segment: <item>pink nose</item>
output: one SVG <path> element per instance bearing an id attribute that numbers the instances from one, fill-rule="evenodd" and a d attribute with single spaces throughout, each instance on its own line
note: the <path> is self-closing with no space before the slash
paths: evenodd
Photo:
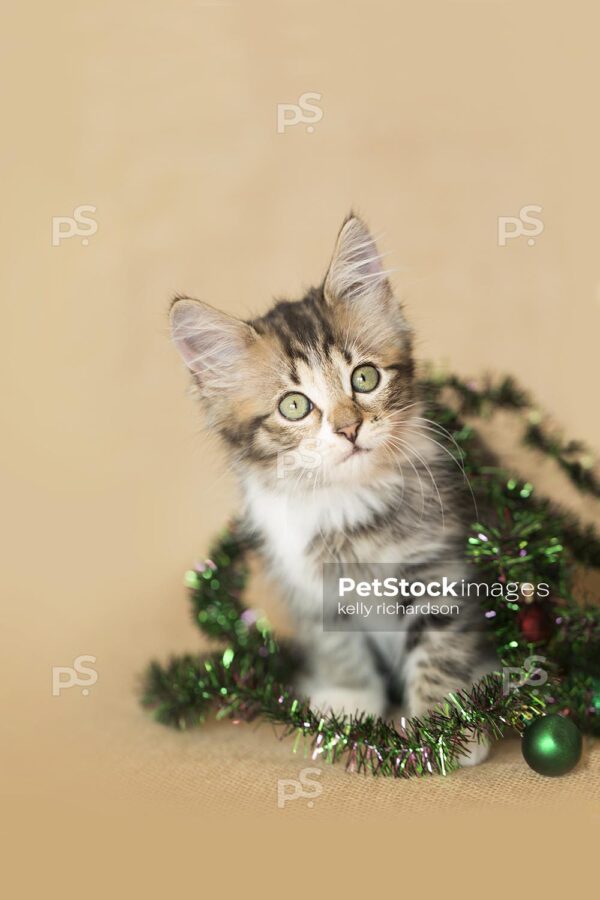
<path id="1" fill-rule="evenodd" d="M 361 424 L 361 420 L 355 422 L 348 425 L 342 427 L 337 430 L 336 433 L 342 435 L 349 441 L 353 444 L 356 442 L 358 432 Z"/>

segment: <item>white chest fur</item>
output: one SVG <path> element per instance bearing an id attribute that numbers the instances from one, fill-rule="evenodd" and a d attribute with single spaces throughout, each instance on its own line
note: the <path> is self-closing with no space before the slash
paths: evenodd
<path id="1" fill-rule="evenodd" d="M 321 572 L 316 570 L 313 574 L 307 564 L 307 551 L 312 541 L 320 535 L 326 544 L 327 534 L 346 531 L 368 521 L 374 513 L 383 511 L 385 507 L 385 490 L 364 487 L 353 490 L 339 486 L 298 494 L 284 490 L 271 490 L 254 479 L 248 479 L 244 485 L 249 521 L 266 539 L 266 551 L 278 576 L 296 589 L 305 590 L 308 586 L 307 582 L 315 580 L 320 591 Z"/>

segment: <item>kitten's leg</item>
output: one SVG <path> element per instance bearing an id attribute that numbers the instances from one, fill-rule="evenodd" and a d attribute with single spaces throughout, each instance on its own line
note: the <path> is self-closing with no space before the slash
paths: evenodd
<path id="1" fill-rule="evenodd" d="M 420 716 L 436 705 L 450 692 L 469 687 L 484 674 L 494 668 L 490 660 L 486 665 L 482 660 L 478 637 L 472 634 L 432 631 L 425 631 L 417 645 L 408 653 L 405 670 L 407 700 L 410 716 Z M 458 758 L 460 766 L 473 766 L 485 760 L 489 753 L 489 744 L 472 739 L 467 741 L 467 751 Z"/>
<path id="2" fill-rule="evenodd" d="M 348 714 L 365 713 L 377 716 L 383 715 L 386 704 L 385 685 L 377 671 L 363 635 L 355 632 L 324 632 L 320 621 L 311 626 L 305 623 L 301 635 L 301 641 L 306 653 L 306 672 L 299 678 L 297 686 L 302 695 L 309 697 L 313 708 L 324 713 L 331 711 Z"/>

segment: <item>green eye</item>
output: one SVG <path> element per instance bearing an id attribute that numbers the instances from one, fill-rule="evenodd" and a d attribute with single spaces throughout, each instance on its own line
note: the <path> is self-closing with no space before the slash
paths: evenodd
<path id="1" fill-rule="evenodd" d="M 380 378 L 379 371 L 372 365 L 366 364 L 357 367 L 353 372 L 351 378 L 351 382 L 352 386 L 355 391 L 365 393 L 373 391 L 379 383 Z"/>
<path id="2" fill-rule="evenodd" d="M 281 414 L 288 420 L 300 420 L 307 416 L 313 408 L 311 401 L 304 395 L 300 393 L 289 393 L 281 399 L 278 408 Z"/>

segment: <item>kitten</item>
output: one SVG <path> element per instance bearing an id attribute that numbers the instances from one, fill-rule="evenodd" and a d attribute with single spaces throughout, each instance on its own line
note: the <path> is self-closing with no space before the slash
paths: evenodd
<path id="1" fill-rule="evenodd" d="M 453 690 L 466 686 L 494 667 L 478 624 L 481 614 L 475 599 L 460 601 L 460 615 L 411 615 L 395 631 L 385 627 L 324 628 L 323 565 L 329 563 L 390 564 L 413 580 L 469 578 L 464 551 L 468 518 L 461 473 L 439 442 L 440 433 L 424 418 L 414 373 L 411 329 L 389 283 L 373 238 L 361 219 L 351 215 L 342 226 L 323 285 L 309 291 L 301 301 L 279 301 L 264 315 L 250 321 L 240 321 L 186 296 L 174 300 L 171 313 L 173 338 L 191 372 L 210 427 L 223 438 L 245 497 L 245 525 L 259 536 L 267 565 L 284 590 L 307 662 L 298 690 L 318 709 L 384 715 L 389 698 L 403 688 L 409 714 L 419 716 Z M 488 747 L 472 742 L 462 762 L 471 765 L 485 758 Z"/>

